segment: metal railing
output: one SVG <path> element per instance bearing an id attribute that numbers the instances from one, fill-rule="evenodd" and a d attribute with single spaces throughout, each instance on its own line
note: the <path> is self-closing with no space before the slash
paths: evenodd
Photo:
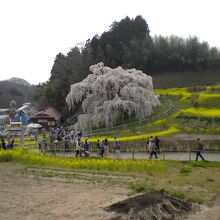
<path id="1" fill-rule="evenodd" d="M 195 159 L 195 151 L 196 141 L 186 141 L 182 140 L 176 142 L 161 140 L 160 145 L 160 150 L 159 159 L 166 160 L 183 160 L 190 161 Z M 143 140 L 145 139 L 134 142 L 125 141 L 120 143 L 121 158 L 126 159 L 148 159 L 149 157 L 147 141 L 148 140 Z M 203 141 L 205 147 L 204 151 L 204 155 L 205 159 L 211 160 L 220 161 L 220 140 L 216 140 L 210 141 Z M 75 143 L 70 144 L 66 152 L 65 151 L 64 144 L 61 142 L 59 147 L 56 150 L 56 155 L 61 156 L 68 156 L 75 157 Z M 90 143 L 90 155 L 93 157 L 99 157 L 97 154 L 97 150 L 96 143 Z M 114 159 L 114 151 L 111 143 L 109 143 L 109 150 L 110 154 L 109 157 Z M 45 152 L 49 153 L 53 150 L 52 146 L 48 146 Z M 210 155 L 207 157 L 205 156 Z"/>
<path id="2" fill-rule="evenodd" d="M 144 123 L 154 121 L 155 119 L 159 119 L 160 117 L 165 116 L 171 112 L 173 108 L 173 104 L 171 100 L 169 99 L 163 102 L 167 102 L 169 106 L 168 107 L 166 110 L 158 114 L 152 116 L 146 119 L 141 120 L 141 122 L 138 120 L 134 122 L 123 124 L 115 126 L 109 128 L 97 129 L 88 131 L 87 135 L 90 136 L 97 134 L 104 134 L 116 129 L 125 129 L 125 128 L 130 126 L 133 125 L 143 124 Z"/>

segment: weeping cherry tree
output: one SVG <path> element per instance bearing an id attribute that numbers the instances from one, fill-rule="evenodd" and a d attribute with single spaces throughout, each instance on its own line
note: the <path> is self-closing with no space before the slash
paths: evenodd
<path id="1" fill-rule="evenodd" d="M 160 105 L 158 98 L 153 92 L 152 77 L 147 75 L 140 70 L 132 69 L 128 69 L 124 70 L 121 66 L 114 69 L 107 67 L 102 62 L 97 64 L 90 66 L 90 72 L 93 74 L 89 74 L 86 79 L 78 83 L 72 85 L 69 93 L 66 98 L 66 101 L 69 107 L 74 109 L 78 103 L 80 103 L 84 112 L 78 116 L 78 127 L 82 129 L 88 127 L 98 127 L 103 121 L 107 127 L 111 127 L 115 125 L 117 117 L 120 116 L 124 118 L 124 115 L 130 117 L 135 115 L 141 122 L 145 115 L 149 115 L 153 112 L 153 108 Z"/>

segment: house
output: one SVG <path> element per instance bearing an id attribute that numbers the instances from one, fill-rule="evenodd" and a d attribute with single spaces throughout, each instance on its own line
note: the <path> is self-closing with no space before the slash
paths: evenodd
<path id="1" fill-rule="evenodd" d="M 32 123 L 36 123 L 41 125 L 45 128 L 53 127 L 59 124 L 60 123 L 61 115 L 56 109 L 49 107 L 51 108 L 46 108 L 43 110 L 37 113 L 29 119 L 29 122 Z"/>
<path id="2" fill-rule="evenodd" d="M 57 124 L 58 123 L 59 125 L 62 116 L 56 109 L 52 107 L 47 107 L 49 108 L 45 108 L 44 111 L 55 118 Z"/>

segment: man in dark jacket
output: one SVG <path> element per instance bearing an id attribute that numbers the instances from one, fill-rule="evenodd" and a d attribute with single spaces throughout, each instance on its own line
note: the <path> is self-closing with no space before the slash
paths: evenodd
<path id="1" fill-rule="evenodd" d="M 89 143 L 87 138 L 86 137 L 84 144 L 83 145 L 85 157 L 88 157 L 89 155 Z"/>
<path id="2" fill-rule="evenodd" d="M 197 162 L 199 156 L 202 160 L 205 160 L 201 153 L 201 152 L 203 149 L 203 144 L 201 142 L 200 138 L 197 138 L 196 149 L 196 160 Z"/>
<path id="3" fill-rule="evenodd" d="M 6 149 L 6 144 L 4 139 L 1 140 L 2 146 L 2 147 L 5 151 Z"/>

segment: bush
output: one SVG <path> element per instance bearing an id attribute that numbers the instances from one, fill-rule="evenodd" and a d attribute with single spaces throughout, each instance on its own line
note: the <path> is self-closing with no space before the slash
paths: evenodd
<path id="1" fill-rule="evenodd" d="M 191 167 L 187 166 L 185 166 L 180 169 L 180 174 L 185 176 L 186 175 L 190 175 L 188 174 L 192 172 L 192 171 Z"/>
<path id="2" fill-rule="evenodd" d="M 13 160 L 13 156 L 11 152 L 12 151 L 7 150 L 9 151 L 2 151 L 1 154 L 0 158 L 0 162 L 9 162 Z"/>
<path id="3" fill-rule="evenodd" d="M 141 192 L 146 192 L 147 190 L 146 186 L 143 184 L 130 184 L 129 188 L 136 192 L 140 193 Z"/>
<path id="4" fill-rule="evenodd" d="M 180 199 L 185 199 L 185 194 L 182 192 L 171 192 L 170 194 L 175 197 L 179 198 Z"/>
<path id="5" fill-rule="evenodd" d="M 220 94 L 200 94 L 197 101 L 197 104 L 199 107 L 214 108 L 220 107 Z"/>
<path id="6" fill-rule="evenodd" d="M 206 120 L 219 121 L 220 119 L 220 109 L 216 108 L 217 109 L 203 108 L 188 108 L 186 109 L 180 110 L 177 114 L 176 118 L 182 118 L 195 119 Z"/>

